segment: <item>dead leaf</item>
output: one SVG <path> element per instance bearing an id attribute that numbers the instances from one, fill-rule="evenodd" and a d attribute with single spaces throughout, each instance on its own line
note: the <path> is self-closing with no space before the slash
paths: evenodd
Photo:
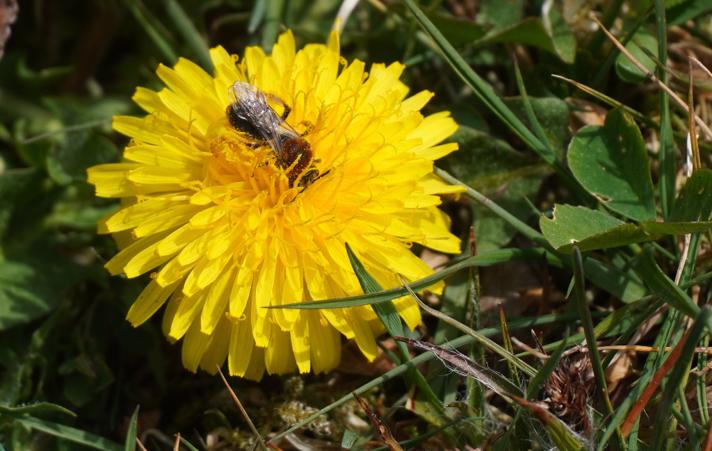
<path id="1" fill-rule="evenodd" d="M 606 114 L 608 110 L 597 103 L 577 98 L 567 98 L 566 101 L 571 107 L 574 116 L 579 123 L 572 126 L 575 130 L 582 126 L 589 125 L 604 125 Z"/>
<path id="2" fill-rule="evenodd" d="M 395 451 L 403 451 L 403 449 L 398 442 L 393 436 L 390 430 L 373 411 L 365 400 L 355 393 L 352 393 L 353 396 L 367 415 L 383 440 L 390 450 Z"/>
<path id="3" fill-rule="evenodd" d="M 617 387 L 619 383 L 631 373 L 633 366 L 633 359 L 630 353 L 621 352 L 616 356 L 614 360 L 605 372 L 609 392 L 613 392 Z"/>
<path id="4" fill-rule="evenodd" d="M 422 341 L 400 337 L 396 337 L 397 340 L 407 343 L 419 349 L 431 352 L 442 362 L 449 368 L 456 373 L 468 377 L 472 377 L 499 395 L 506 398 L 513 395 L 522 395 L 521 389 L 497 372 L 481 365 L 475 362 L 467 356 L 456 350 L 452 349 L 448 349 Z"/>
<path id="5" fill-rule="evenodd" d="M 3 57 L 5 45 L 11 34 L 11 26 L 15 21 L 18 14 L 19 8 L 16 0 L 0 0 L 0 58 Z"/>

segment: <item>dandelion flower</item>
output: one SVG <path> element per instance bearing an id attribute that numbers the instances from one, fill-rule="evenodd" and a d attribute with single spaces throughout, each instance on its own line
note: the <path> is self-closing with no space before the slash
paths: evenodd
<path id="1" fill-rule="evenodd" d="M 297 51 L 291 32 L 280 35 L 269 56 L 257 47 L 247 48 L 241 60 L 217 46 L 210 51 L 215 73 L 210 75 L 189 60 L 180 59 L 174 67 L 159 66 L 156 73 L 166 86 L 158 92 L 139 87 L 132 98 L 146 113 L 144 117 L 118 116 L 113 119 L 113 129 L 131 138 L 120 163 L 97 165 L 87 172 L 98 196 L 122 199 L 121 209 L 99 222 L 99 233 L 113 234 L 122 250 L 105 265 L 109 272 L 132 278 L 150 273 L 150 281 L 126 315 L 131 325 L 139 326 L 165 305 L 162 327 L 170 341 L 182 341 L 182 362 L 187 369 L 213 371 L 226 360 L 230 374 L 257 380 L 265 373 L 325 372 L 339 365 L 342 335 L 353 340 L 369 360 L 378 355 L 377 336 L 383 329 L 371 306 L 325 310 L 270 309 L 266 307 L 360 294 L 361 290 L 344 248 L 347 242 L 370 273 L 386 288 L 400 285 L 399 276 L 411 281 L 428 275 L 433 271 L 409 249 L 413 242 L 446 253 L 459 253 L 459 240 L 449 232 L 448 217 L 438 209 L 441 194 L 459 191 L 433 175 L 433 161 L 457 149 L 454 143 L 443 143 L 458 127 L 447 111 L 423 117 L 420 111 L 433 95 L 427 90 L 408 97 L 408 88 L 399 79 L 405 67 L 401 63 L 371 65 L 369 73 L 362 61 L 345 62 L 339 55 L 338 35 L 333 32 L 327 44 L 311 44 Z M 294 166 L 280 165 L 273 147 L 234 127 L 225 111 L 235 101 L 230 87 L 241 81 L 263 93 L 276 115 L 287 113 L 285 123 L 307 142 L 313 154 L 308 184 L 294 179 Z M 394 301 L 398 312 L 411 330 L 421 321 L 418 305 L 405 298 Z"/>

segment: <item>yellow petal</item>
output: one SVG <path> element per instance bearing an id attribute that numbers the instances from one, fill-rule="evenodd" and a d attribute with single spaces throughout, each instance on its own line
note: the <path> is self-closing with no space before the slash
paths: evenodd
<path id="1" fill-rule="evenodd" d="M 309 311 L 307 315 L 308 321 L 309 333 L 311 341 L 311 360 L 312 368 L 315 373 L 322 373 L 333 369 L 338 366 L 340 359 L 340 349 L 341 345 L 338 333 L 318 311 L 315 312 Z"/>
<path id="2" fill-rule="evenodd" d="M 135 277 L 161 264 L 161 257 L 157 256 L 155 252 L 158 243 L 166 234 L 160 233 L 136 241 L 121 251 L 105 264 L 105 268 L 113 275 L 117 275 L 124 271 L 128 277 Z"/>
<path id="3" fill-rule="evenodd" d="M 178 340 L 183 337 L 194 322 L 199 332 L 200 330 L 199 323 L 194 321 L 199 313 L 203 305 L 206 296 L 206 292 L 200 292 L 190 297 L 182 295 L 180 299 L 172 316 L 169 326 L 167 335 L 174 340 Z"/>
<path id="4" fill-rule="evenodd" d="M 93 166 L 87 170 L 87 174 L 88 182 L 94 185 L 97 197 L 115 197 L 130 196 L 136 193 L 134 186 L 127 178 L 127 175 L 130 170 L 136 169 L 138 165 L 134 163 L 112 163 Z"/>
<path id="5" fill-rule="evenodd" d="M 204 354 L 199 366 L 210 374 L 216 374 L 218 367 L 223 365 L 228 355 L 231 332 L 231 326 L 229 320 L 223 318 L 213 333 L 213 338 L 208 349 Z"/>
<path id="6" fill-rule="evenodd" d="M 306 315 L 302 314 L 303 315 L 298 315 L 290 334 L 292 352 L 293 352 L 296 363 L 300 373 L 308 373 L 311 368 L 311 362 L 309 323 Z"/>
<path id="7" fill-rule="evenodd" d="M 202 333 L 198 323 L 194 323 L 189 329 L 183 340 L 182 353 L 181 352 L 183 366 L 191 372 L 196 372 L 201 361 L 213 338 L 212 335 Z"/>
<path id="8" fill-rule="evenodd" d="M 151 281 L 134 302 L 129 310 L 127 314 L 127 319 L 134 327 L 138 327 L 154 314 L 165 302 L 168 298 L 175 290 L 177 284 L 173 284 L 168 286 L 162 287 L 156 281 Z"/>
<path id="9" fill-rule="evenodd" d="M 211 334 L 214 330 L 220 320 L 225 317 L 228 300 L 228 291 L 234 278 L 234 273 L 231 268 L 222 273 L 210 287 L 205 303 L 201 313 L 201 331 L 206 334 Z"/>
<path id="10" fill-rule="evenodd" d="M 272 328 L 272 333 L 270 337 L 269 344 L 265 349 L 265 365 L 269 374 L 284 374 L 292 372 L 296 369 L 296 362 L 295 362 L 288 333 L 280 330 L 277 328 Z"/>
<path id="11" fill-rule="evenodd" d="M 233 320 L 231 334 L 228 357 L 228 362 L 229 374 L 237 376 L 244 376 L 248 370 L 254 347 L 254 343 L 250 329 L 250 319 L 244 319 L 242 320 Z"/>

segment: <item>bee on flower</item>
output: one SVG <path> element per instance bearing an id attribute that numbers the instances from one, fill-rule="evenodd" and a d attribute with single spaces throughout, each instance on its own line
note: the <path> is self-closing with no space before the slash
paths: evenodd
<path id="1" fill-rule="evenodd" d="M 241 61 L 218 46 L 210 51 L 215 73 L 211 75 L 184 58 L 171 68 L 161 65 L 156 72 L 166 87 L 157 92 L 138 87 L 133 99 L 146 113 L 143 117 L 116 116 L 112 127 L 130 138 L 121 162 L 90 167 L 87 175 L 98 196 L 122 199 L 121 208 L 100 222 L 98 231 L 114 235 L 121 249 L 105 266 L 113 274 L 133 278 L 149 273 L 150 281 L 129 310 L 127 319 L 137 327 L 163 308 L 163 331 L 171 341 L 182 341 L 182 360 L 186 369 L 214 371 L 226 362 L 230 374 L 257 380 L 265 373 L 325 372 L 339 365 L 342 335 L 354 341 L 368 360 L 378 355 L 377 336 L 384 330 L 371 306 L 317 310 L 269 308 L 281 305 L 357 295 L 362 292 L 344 247 L 347 242 L 369 272 L 384 288 L 400 285 L 400 277 L 412 281 L 433 273 L 410 249 L 413 242 L 446 253 L 459 253 L 459 239 L 449 232 L 449 219 L 439 208 L 441 194 L 461 191 L 433 175 L 433 162 L 458 148 L 455 143 L 443 143 L 458 127 L 447 111 L 424 116 L 420 111 L 433 95 L 426 91 L 412 95 L 399 79 L 404 69 L 401 63 L 371 65 L 369 72 L 362 61 L 342 62 L 337 34 L 333 32 L 327 44 L 310 44 L 298 50 L 291 32 L 282 34 L 268 56 L 258 47 L 248 47 Z M 412 298 L 393 301 L 400 315 L 411 330 L 420 323 L 420 311 Z"/>

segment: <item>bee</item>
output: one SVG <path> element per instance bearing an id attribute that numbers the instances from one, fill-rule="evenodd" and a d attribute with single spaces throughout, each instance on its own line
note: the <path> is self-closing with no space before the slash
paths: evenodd
<path id="1" fill-rule="evenodd" d="M 234 101 L 226 108 L 226 114 L 229 122 L 233 128 L 247 135 L 258 144 L 268 144 L 275 153 L 277 165 L 286 171 L 290 187 L 294 186 L 297 181 L 299 186 L 305 188 L 319 177 L 319 171 L 313 167 L 313 152 L 308 142 L 285 121 L 291 110 L 279 97 L 264 93 L 250 83 L 237 81 L 230 88 Z M 284 110 L 281 116 L 268 104 L 268 97 L 275 103 L 282 105 Z"/>

